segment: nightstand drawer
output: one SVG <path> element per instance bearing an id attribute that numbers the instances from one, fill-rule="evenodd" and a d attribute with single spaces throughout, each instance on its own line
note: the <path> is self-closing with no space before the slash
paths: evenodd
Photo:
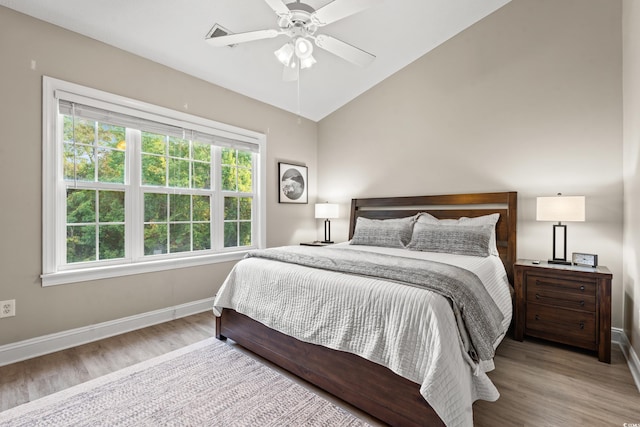
<path id="1" fill-rule="evenodd" d="M 530 335 L 580 347 L 590 349 L 596 349 L 596 317 L 594 312 L 590 312 L 574 310 L 566 310 L 543 305 L 529 302 L 526 306 L 526 328 L 525 332 Z"/>
<path id="2" fill-rule="evenodd" d="M 526 286 L 528 291 L 542 292 L 547 291 L 570 294 L 577 296 L 589 296 L 595 299 L 596 293 L 596 281 L 585 280 L 579 281 L 573 278 L 569 279 L 532 274 L 528 274 L 526 278 Z"/>
<path id="3" fill-rule="evenodd" d="M 526 298 L 527 302 L 531 302 L 565 308 L 594 312 L 596 308 L 596 297 L 587 293 L 565 292 L 561 289 L 548 286 L 528 286 Z"/>

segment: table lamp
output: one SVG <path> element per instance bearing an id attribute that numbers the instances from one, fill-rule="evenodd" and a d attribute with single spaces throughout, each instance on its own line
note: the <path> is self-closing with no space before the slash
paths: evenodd
<path id="1" fill-rule="evenodd" d="M 324 240 L 320 243 L 333 243 L 330 238 L 330 219 L 338 218 L 339 208 L 339 204 L 332 204 L 328 203 L 321 203 L 315 204 L 315 218 L 318 219 L 324 218 Z"/>
<path id="2" fill-rule="evenodd" d="M 557 221 L 558 223 L 553 225 L 553 258 L 547 261 L 550 263 L 570 265 L 572 261 L 567 261 L 566 254 L 566 246 L 567 238 L 566 225 L 561 224 L 564 221 L 585 221 L 585 196 L 563 196 L 559 192 L 557 196 L 545 197 L 537 197 L 537 208 L 536 221 Z"/>

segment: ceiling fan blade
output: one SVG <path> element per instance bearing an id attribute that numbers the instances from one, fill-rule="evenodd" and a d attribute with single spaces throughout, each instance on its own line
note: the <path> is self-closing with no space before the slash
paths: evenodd
<path id="1" fill-rule="evenodd" d="M 212 37 L 205 39 L 209 44 L 216 47 L 225 46 L 262 39 L 274 38 L 281 34 L 281 31 L 273 29 L 269 29 L 267 30 L 260 30 L 234 34 L 230 34 L 222 36 Z"/>
<path id="2" fill-rule="evenodd" d="M 319 47 L 324 49 L 352 63 L 363 67 L 371 63 L 375 58 L 375 56 L 369 53 L 330 36 L 324 35 L 319 35 L 315 37 L 315 44 Z"/>
<path id="3" fill-rule="evenodd" d="M 291 12 L 290 10 L 285 3 L 281 0 L 265 0 L 266 3 L 275 11 L 277 15 L 282 16 L 290 16 Z"/>
<path id="4" fill-rule="evenodd" d="M 382 0 L 335 0 L 315 11 L 312 15 L 312 20 L 319 26 L 323 26 L 334 22 L 361 11 L 379 4 L 382 3 Z"/>

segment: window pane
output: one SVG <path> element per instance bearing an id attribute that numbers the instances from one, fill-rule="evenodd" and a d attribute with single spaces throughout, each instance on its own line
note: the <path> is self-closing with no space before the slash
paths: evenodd
<path id="1" fill-rule="evenodd" d="M 126 145 L 125 138 L 125 128 L 123 127 L 100 123 L 98 127 L 98 145 L 102 147 L 117 148 L 123 151 Z"/>
<path id="2" fill-rule="evenodd" d="M 189 170 L 190 162 L 187 160 L 183 160 L 171 158 L 169 160 L 169 187 L 189 188 Z"/>
<path id="3" fill-rule="evenodd" d="M 234 166 L 237 164 L 236 159 L 236 150 L 231 148 L 223 148 L 222 151 L 221 159 L 221 163 L 224 165 L 230 165 Z"/>
<path id="4" fill-rule="evenodd" d="M 236 167 L 224 166 L 222 168 L 222 178 L 221 176 L 222 189 L 226 191 L 236 191 L 237 188 L 236 183 L 236 175 L 235 177 Z"/>
<path id="5" fill-rule="evenodd" d="M 95 181 L 95 167 L 94 150 L 93 146 L 88 146 L 76 144 L 65 144 L 64 151 L 64 169 L 65 179 L 69 180 L 90 181 Z"/>
<path id="6" fill-rule="evenodd" d="M 252 218 L 252 198 L 248 198 L 244 197 L 246 198 L 240 198 L 239 203 L 240 201 L 239 212 L 239 219 L 244 220 L 251 220 Z"/>
<path id="7" fill-rule="evenodd" d="M 193 225 L 193 250 L 205 250 L 211 248 L 210 225 L 209 223 L 197 223 Z"/>
<path id="8" fill-rule="evenodd" d="M 161 155 L 163 156 L 166 155 L 166 136 L 162 135 L 155 134 L 147 132 L 141 132 L 142 144 L 142 152 L 145 153 Z"/>
<path id="9" fill-rule="evenodd" d="M 79 144 L 95 145 L 96 129 L 96 121 L 88 120 L 76 117 L 75 120 L 74 126 L 72 126 L 72 136 L 71 140 Z"/>
<path id="10" fill-rule="evenodd" d="M 210 196 L 193 196 L 193 221 L 209 221 L 210 217 Z"/>
<path id="11" fill-rule="evenodd" d="M 169 156 L 177 157 L 185 159 L 190 159 L 189 152 L 189 141 L 187 140 L 177 138 L 173 137 L 169 137 Z"/>
<path id="12" fill-rule="evenodd" d="M 191 238 L 190 234 L 191 224 L 170 224 L 170 253 L 190 251 L 191 249 Z"/>
<path id="13" fill-rule="evenodd" d="M 224 247 L 233 247 L 237 246 L 237 222 L 226 222 L 224 225 Z"/>
<path id="14" fill-rule="evenodd" d="M 107 259 L 124 258 L 125 254 L 124 248 L 125 226 L 123 225 L 101 225 L 99 228 L 99 259 Z"/>
<path id="15" fill-rule="evenodd" d="M 145 224 L 144 229 L 144 255 L 150 255 L 163 254 L 167 253 L 167 224 Z"/>
<path id="16" fill-rule="evenodd" d="M 169 221 L 190 221 L 190 209 L 191 211 L 190 200 L 191 196 L 187 195 L 170 195 L 170 214 Z"/>
<path id="17" fill-rule="evenodd" d="M 234 197 L 225 197 L 224 204 L 224 220 L 238 220 L 238 209 L 237 202 L 238 198 Z"/>
<path id="18" fill-rule="evenodd" d="M 63 118 L 63 142 L 73 142 L 73 119 L 72 117 L 68 115 L 64 115 Z"/>
<path id="19" fill-rule="evenodd" d="M 96 260 L 96 225 L 85 226 L 67 226 L 67 263 L 71 263 Z"/>
<path id="20" fill-rule="evenodd" d="M 142 184 L 146 185 L 165 186 L 166 182 L 166 159 L 162 157 L 142 154 Z"/>
<path id="21" fill-rule="evenodd" d="M 145 193 L 144 198 L 144 222 L 167 222 L 167 202 L 168 196 L 164 194 Z"/>
<path id="22" fill-rule="evenodd" d="M 98 149 L 98 181 L 101 182 L 120 183 L 124 183 L 125 169 L 125 154 L 123 151 L 108 149 Z"/>
<path id="23" fill-rule="evenodd" d="M 193 142 L 193 159 L 196 160 L 205 162 L 209 163 L 211 160 L 211 145 L 197 142 Z"/>
<path id="24" fill-rule="evenodd" d="M 211 249 L 211 226 L 207 223 L 200 224 L 193 224 L 193 251 L 201 251 L 207 249 Z"/>
<path id="25" fill-rule="evenodd" d="M 239 223 L 240 241 L 240 246 L 250 246 L 251 244 L 251 222 L 241 222 Z"/>
<path id="26" fill-rule="evenodd" d="M 99 222 L 125 222 L 125 216 L 124 191 L 99 191 Z"/>
<path id="27" fill-rule="evenodd" d="M 238 151 L 238 162 L 237 160 L 238 166 L 245 168 L 249 168 L 249 170 L 252 166 L 252 153 L 250 152 L 242 151 Z"/>
<path id="28" fill-rule="evenodd" d="M 193 188 L 204 189 L 210 189 L 211 187 L 210 163 L 193 162 Z"/>
<path id="29" fill-rule="evenodd" d="M 82 223 L 91 223 L 95 222 L 96 218 L 95 214 L 96 210 L 96 190 L 85 190 L 67 189 L 67 224 Z"/>
<path id="30" fill-rule="evenodd" d="M 245 192 L 252 192 L 252 174 L 250 169 L 238 168 L 238 191 Z"/>

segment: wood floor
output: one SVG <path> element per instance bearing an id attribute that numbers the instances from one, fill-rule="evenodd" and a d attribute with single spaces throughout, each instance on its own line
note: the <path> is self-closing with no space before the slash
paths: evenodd
<path id="1" fill-rule="evenodd" d="M 519 343 L 507 337 L 497 350 L 496 369 L 489 375 L 501 393 L 500 399 L 496 402 L 477 401 L 474 405 L 475 426 L 621 426 L 634 423 L 640 424 L 640 394 L 633 381 L 621 351 L 614 345 L 611 365 L 600 363 L 593 355 L 540 341 L 528 340 Z M 0 368 L 0 411 L 123 368 L 213 336 L 214 332 L 214 320 L 211 312 L 207 312 L 48 355 Z"/>

